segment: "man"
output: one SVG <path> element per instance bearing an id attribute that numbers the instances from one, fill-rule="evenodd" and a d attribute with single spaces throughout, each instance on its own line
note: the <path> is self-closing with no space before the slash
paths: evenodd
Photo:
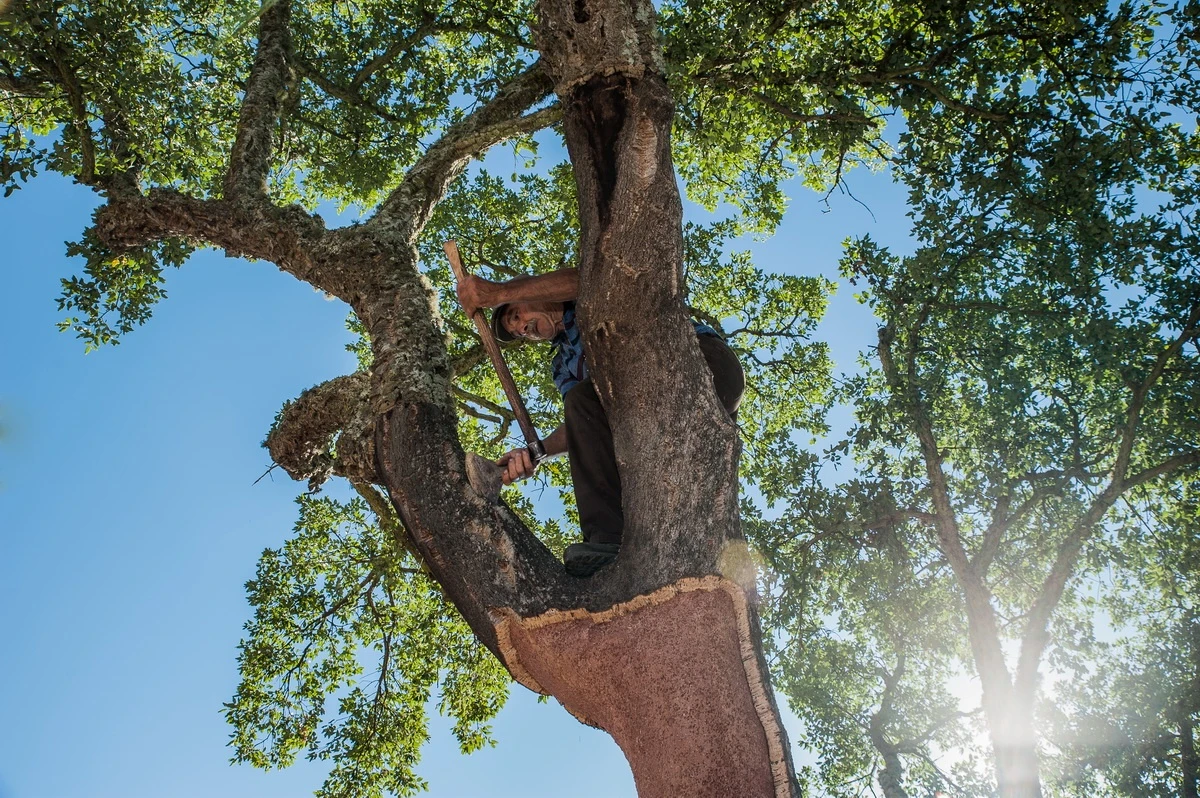
<path id="1" fill-rule="evenodd" d="M 578 294 L 578 271 L 567 269 L 498 283 L 471 276 L 458 285 L 458 299 L 469 315 L 479 308 L 494 308 L 490 327 L 498 340 L 548 341 L 553 348 L 552 376 L 564 399 L 564 422 L 542 441 L 547 455 L 568 454 L 584 542 L 569 546 L 563 556 L 567 571 L 576 576 L 589 576 L 616 558 L 623 529 L 620 481 L 608 419 L 591 382 L 579 328 L 575 319 L 575 300 Z M 694 322 L 701 349 L 713 377 L 716 392 L 727 412 L 734 418 L 744 390 L 744 372 L 735 354 L 713 328 Z M 505 485 L 533 475 L 536 466 L 526 448 L 517 448 L 498 459 Z"/>

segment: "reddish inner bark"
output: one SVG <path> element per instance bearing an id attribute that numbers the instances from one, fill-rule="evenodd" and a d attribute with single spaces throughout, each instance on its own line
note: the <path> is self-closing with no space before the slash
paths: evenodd
<path id="1" fill-rule="evenodd" d="M 554 696 L 577 717 L 610 733 L 628 757 L 640 797 L 694 796 L 777 796 L 789 790 L 781 733 L 771 713 L 766 711 L 762 691 L 769 690 L 759 671 L 741 619 L 747 608 L 730 590 L 740 590 L 712 579 L 714 589 L 696 589 L 676 593 L 669 588 L 605 613 L 554 613 L 553 617 L 524 620 L 511 616 L 506 624 L 507 642 L 526 679 Z"/>

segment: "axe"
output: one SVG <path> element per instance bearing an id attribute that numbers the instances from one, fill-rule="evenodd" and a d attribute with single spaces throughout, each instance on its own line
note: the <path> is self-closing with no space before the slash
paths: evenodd
<path id="1" fill-rule="evenodd" d="M 481 309 L 470 315 L 489 356 L 521 430 L 528 450 L 535 466 L 546 458 L 545 448 L 533 425 L 497 342 Z M 468 275 L 462 263 L 456 241 L 452 240 L 444 243 L 444 248 L 457 282 L 461 283 Z M 469 470 L 481 468 L 480 458 L 473 460 L 469 458 L 468 463 Z M 492 471 L 496 471 L 493 463 Z M 497 485 L 495 493 L 499 492 Z"/>

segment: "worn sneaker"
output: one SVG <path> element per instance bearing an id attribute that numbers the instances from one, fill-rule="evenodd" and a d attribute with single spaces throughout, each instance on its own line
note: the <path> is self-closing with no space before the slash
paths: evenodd
<path id="1" fill-rule="evenodd" d="M 564 564 L 568 573 L 577 577 L 588 577 L 617 558 L 620 544 L 592 543 L 583 542 L 569 545 L 564 553 Z"/>

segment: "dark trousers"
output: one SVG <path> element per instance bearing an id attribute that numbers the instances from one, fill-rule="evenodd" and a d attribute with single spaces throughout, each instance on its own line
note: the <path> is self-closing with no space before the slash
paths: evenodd
<path id="1" fill-rule="evenodd" d="M 620 543 L 623 526 L 620 479 L 616 463 L 611 428 L 589 377 L 576 385 L 564 397 L 568 453 L 583 538 L 589 543 Z M 717 395 L 731 418 L 735 418 L 745 387 L 744 372 L 735 354 L 722 339 L 711 335 L 698 335 L 700 348 L 712 374 Z"/>

